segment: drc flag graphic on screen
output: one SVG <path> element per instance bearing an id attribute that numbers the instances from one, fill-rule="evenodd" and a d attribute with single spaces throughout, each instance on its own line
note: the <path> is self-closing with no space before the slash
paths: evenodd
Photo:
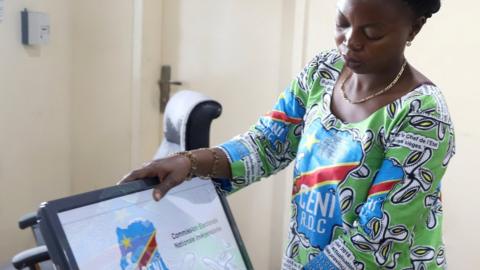
<path id="1" fill-rule="evenodd" d="M 160 255 L 157 247 L 156 238 L 156 230 L 151 222 L 146 220 L 140 221 L 138 220 L 133 222 L 126 228 L 117 228 L 116 232 L 117 234 L 118 243 L 121 253 L 121 258 L 120 265 L 122 270 L 138 270 L 136 269 L 145 270 L 168 270 L 168 269 Z"/>

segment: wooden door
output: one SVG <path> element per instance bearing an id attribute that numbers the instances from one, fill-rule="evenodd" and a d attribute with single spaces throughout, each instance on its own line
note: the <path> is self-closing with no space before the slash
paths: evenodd
<path id="1" fill-rule="evenodd" d="M 262 1 L 250 0 L 163 0 L 162 13 L 162 64 L 172 66 L 172 79 L 181 81 L 184 85 L 178 89 L 188 89 L 201 92 L 220 102 L 223 107 L 223 114 L 212 123 L 211 144 L 216 145 L 245 131 L 256 122 L 257 118 L 271 109 L 278 95 L 287 85 L 291 78 L 291 38 L 293 29 L 291 25 L 293 10 L 291 1 L 266 0 Z M 288 218 L 288 193 L 286 189 L 290 185 L 283 173 L 256 184 L 228 197 L 231 207 L 255 269 L 280 269 L 283 240 L 286 233 L 285 222 Z"/>

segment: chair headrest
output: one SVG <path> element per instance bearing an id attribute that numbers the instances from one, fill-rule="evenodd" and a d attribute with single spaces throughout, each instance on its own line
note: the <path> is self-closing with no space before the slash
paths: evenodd
<path id="1" fill-rule="evenodd" d="M 203 102 L 213 100 L 210 98 L 197 92 L 189 90 L 182 90 L 173 95 L 166 105 L 164 116 L 163 130 L 164 132 L 164 138 L 160 147 L 155 155 L 155 158 L 160 158 L 177 151 L 184 151 L 186 148 L 186 135 L 188 119 L 193 109 L 199 104 Z"/>

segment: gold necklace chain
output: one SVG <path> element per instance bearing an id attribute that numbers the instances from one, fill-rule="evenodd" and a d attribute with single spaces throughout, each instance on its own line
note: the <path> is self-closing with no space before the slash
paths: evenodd
<path id="1" fill-rule="evenodd" d="M 398 81 L 402 75 L 406 66 L 407 62 L 406 60 L 405 60 L 401 67 L 401 68 L 399 72 L 391 83 L 384 88 L 364 98 L 357 100 L 351 100 L 346 94 L 344 87 L 346 81 L 350 78 L 352 74 L 351 74 L 346 78 L 343 81 L 340 87 L 341 91 L 342 91 L 344 100 L 345 100 L 352 104 L 359 104 L 376 97 L 386 92 L 392 88 Z"/>

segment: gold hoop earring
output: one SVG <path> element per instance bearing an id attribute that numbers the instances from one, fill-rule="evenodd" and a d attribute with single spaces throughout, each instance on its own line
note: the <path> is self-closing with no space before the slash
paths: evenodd
<path id="1" fill-rule="evenodd" d="M 412 45 L 412 42 L 408 40 L 407 42 L 406 40 L 406 46 L 409 47 Z"/>

